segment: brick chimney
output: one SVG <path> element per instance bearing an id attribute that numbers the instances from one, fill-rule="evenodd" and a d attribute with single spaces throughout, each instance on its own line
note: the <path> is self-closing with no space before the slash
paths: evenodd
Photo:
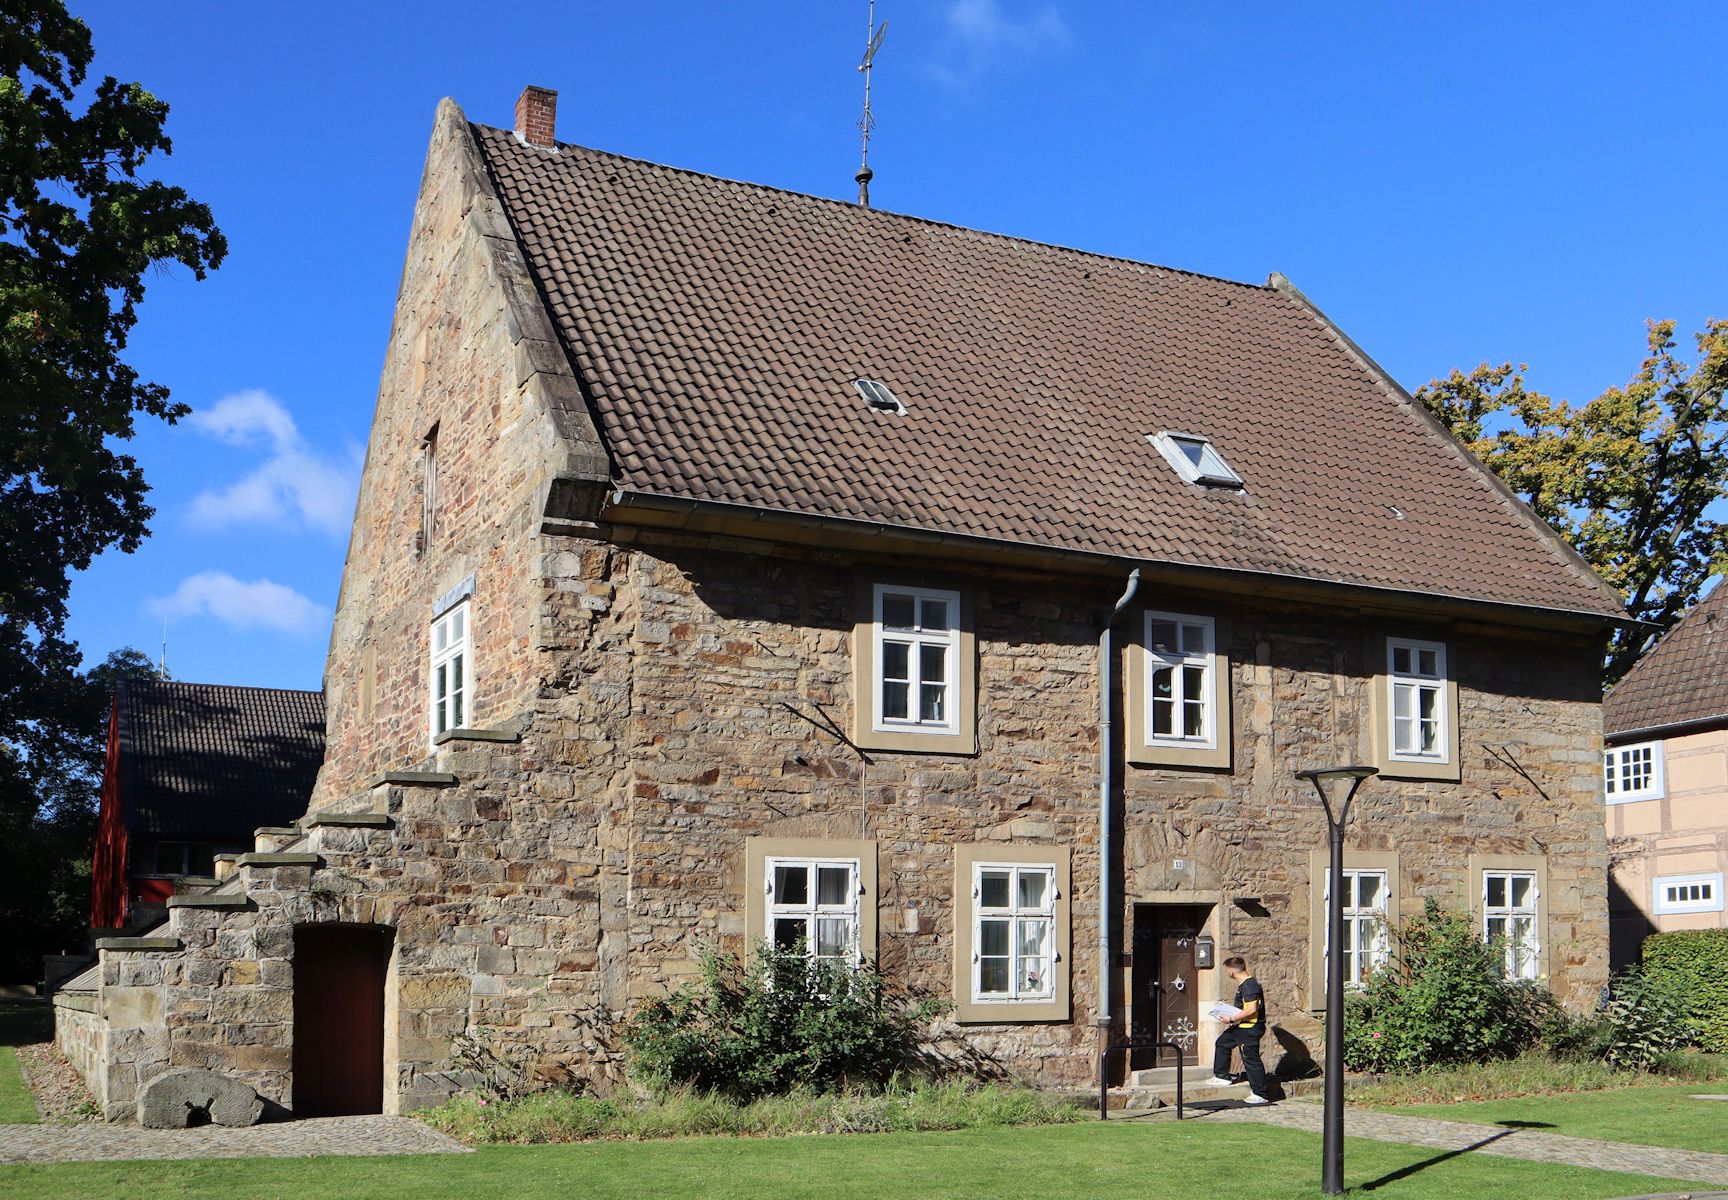
<path id="1" fill-rule="evenodd" d="M 516 104 L 515 110 L 514 131 L 519 138 L 530 145 L 555 148 L 555 122 L 557 91 L 532 85 L 524 89 Z"/>

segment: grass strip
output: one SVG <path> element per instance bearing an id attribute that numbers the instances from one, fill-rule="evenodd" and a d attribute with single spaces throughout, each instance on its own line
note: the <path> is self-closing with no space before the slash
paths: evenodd
<path id="1" fill-rule="evenodd" d="M 1075 1103 L 1023 1088 L 921 1083 L 869 1093 L 818 1093 L 803 1091 L 742 1103 L 714 1094 L 680 1090 L 653 1100 L 605 1100 L 559 1092 L 547 1092 L 503 1102 L 464 1097 L 420 1115 L 428 1124 L 470 1144 L 532 1144 L 620 1138 L 648 1140 L 698 1135 L 771 1136 L 812 1133 L 886 1133 L 1010 1127 L 1073 1123 L 1083 1117 Z"/>
<path id="2" fill-rule="evenodd" d="M 1666 1055 L 1656 1070 L 1647 1072 L 1615 1067 L 1598 1060 L 1569 1060 L 1556 1058 L 1542 1051 L 1534 1051 L 1510 1060 L 1435 1068 L 1351 1086 L 1347 1095 L 1350 1104 L 1379 1107 L 1483 1101 L 1690 1083 L 1697 1084 L 1728 1081 L 1728 1055 L 1687 1052 Z"/>
<path id="3" fill-rule="evenodd" d="M 1304 1200 L 1319 1195 L 1320 1137 L 1273 1127 L 1164 1121 L 1121 1121 L 1054 1127 L 823 1137 L 594 1142 L 564 1146 L 494 1146 L 469 1155 L 178 1162 L 122 1162 L 0 1167 L 0 1192 L 11 1200 L 78 1195 L 83 1200 L 162 1195 L 195 1200 L 337 1195 L 346 1200 L 471 1200 L 576 1194 L 598 1200 L 662 1196 L 802 1200 L 818 1197 L 1092 1197 L 1106 1195 L 1203 1195 L 1209 1200 Z M 1586 1200 L 1689 1189 L 1680 1181 L 1351 1139 L 1347 1144 L 1347 1182 L 1356 1193 L 1379 1200 L 1463 1200 L 1514 1195 L 1524 1200 Z"/>
<path id="4" fill-rule="evenodd" d="M 38 1122 L 40 1117 L 31 1092 L 27 1085 L 15 1049 L 9 1045 L 0 1045 L 0 1125 L 32 1124 Z"/>

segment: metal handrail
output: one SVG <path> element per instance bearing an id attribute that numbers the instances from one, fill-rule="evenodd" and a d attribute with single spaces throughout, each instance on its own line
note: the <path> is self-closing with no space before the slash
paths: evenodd
<path id="1" fill-rule="evenodd" d="M 1101 1120 L 1108 1120 L 1107 1098 L 1109 1086 L 1108 1081 L 1108 1069 L 1111 1056 L 1116 1052 L 1122 1050 L 1170 1048 L 1176 1054 L 1176 1121 L 1183 1120 L 1184 1093 L 1184 1058 L 1186 1051 L 1174 1041 L 1139 1038 L 1128 1038 L 1108 1045 L 1099 1060 L 1098 1080 L 1099 1084 L 1099 1116 Z"/>

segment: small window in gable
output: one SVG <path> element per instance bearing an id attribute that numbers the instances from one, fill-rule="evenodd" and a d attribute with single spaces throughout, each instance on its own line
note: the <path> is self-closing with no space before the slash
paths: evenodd
<path id="1" fill-rule="evenodd" d="M 1387 644 L 1391 709 L 1391 757 L 1401 761 L 1445 761 L 1449 756 L 1446 648 L 1442 643 L 1389 638 Z"/>
<path id="2" fill-rule="evenodd" d="M 1661 744 L 1654 742 L 1607 748 L 1604 752 L 1604 776 L 1606 801 L 1610 804 L 1660 798 L 1663 793 Z"/>
<path id="3" fill-rule="evenodd" d="M 903 414 L 907 412 L 907 408 L 891 390 L 882 382 L 869 379 L 859 379 L 854 381 L 855 388 L 871 409 L 890 413 Z"/>
<path id="4" fill-rule="evenodd" d="M 1148 439 L 1185 481 L 1209 486 L 1239 489 L 1244 487 L 1244 482 L 1207 438 L 1199 435 L 1170 431 L 1163 431 L 1154 435 L 1148 435 Z"/>

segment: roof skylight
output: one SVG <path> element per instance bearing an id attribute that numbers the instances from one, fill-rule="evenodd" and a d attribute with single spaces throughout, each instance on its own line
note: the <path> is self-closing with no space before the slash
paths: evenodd
<path id="1" fill-rule="evenodd" d="M 859 379 L 854 381 L 854 387 L 871 408 L 878 411 L 900 414 L 906 413 L 906 407 L 884 383 L 870 379 Z"/>
<path id="2" fill-rule="evenodd" d="M 1162 431 L 1147 438 L 1184 480 L 1209 486 L 1241 489 L 1245 482 L 1229 465 L 1206 436 L 1172 431 Z"/>

